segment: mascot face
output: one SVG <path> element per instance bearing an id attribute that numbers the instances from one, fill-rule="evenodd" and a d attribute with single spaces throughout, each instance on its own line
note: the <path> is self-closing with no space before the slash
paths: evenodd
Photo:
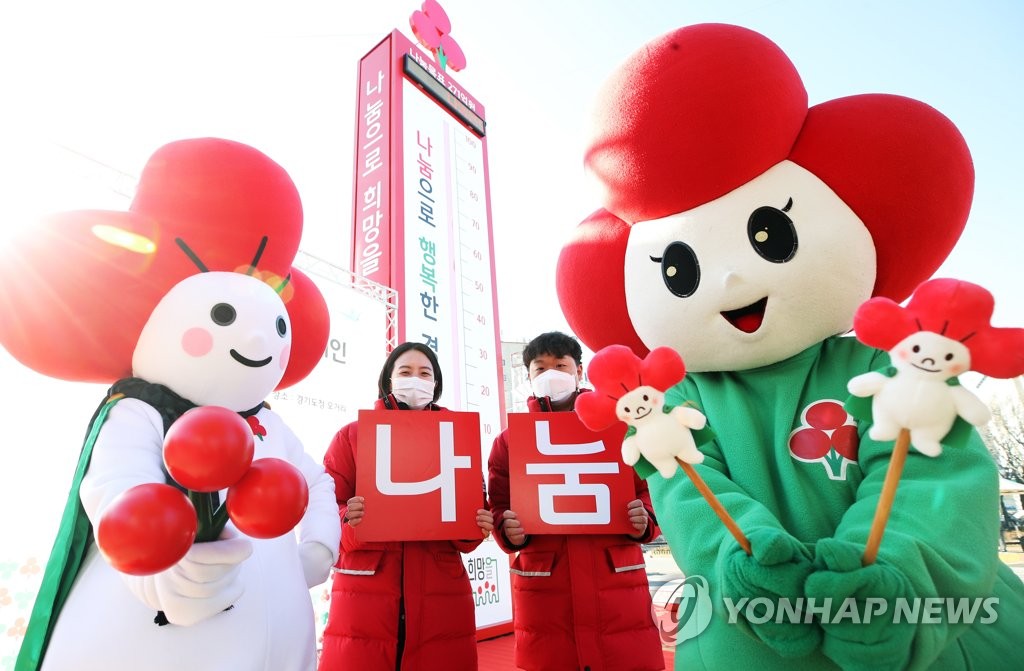
<path id="1" fill-rule="evenodd" d="M 311 279 L 293 266 L 302 230 L 302 210 L 298 192 L 282 166 L 252 147 L 217 137 L 175 141 L 156 150 L 142 171 L 136 195 L 128 211 L 79 210 L 50 215 L 0 250 L 0 312 L 17 318 L 0 320 L 0 343 L 27 367 L 60 379 L 108 383 L 132 375 L 163 385 L 196 404 L 215 404 L 238 410 L 252 410 L 274 387 L 285 388 L 304 378 L 322 358 L 328 339 L 329 317 L 325 300 Z"/>
<path id="2" fill-rule="evenodd" d="M 966 345 L 936 333 L 925 331 L 919 331 L 902 340 L 891 353 L 892 363 L 900 373 L 942 381 L 956 376 L 970 369 L 970 352 Z"/>
<path id="3" fill-rule="evenodd" d="M 160 301 L 144 327 L 133 356 L 133 374 L 150 382 L 162 384 L 196 404 L 222 406 L 237 411 L 249 410 L 259 404 L 281 381 L 289 360 L 292 337 L 288 313 L 274 289 L 259 279 L 234 272 L 209 272 L 192 276 L 178 283 Z"/>
<path id="4" fill-rule="evenodd" d="M 808 95 L 794 66 L 776 44 L 749 29 L 721 24 L 700 24 L 676 29 L 644 45 L 611 74 L 597 98 L 586 143 L 585 165 L 603 193 L 599 208 L 579 225 L 560 255 L 556 279 L 560 304 L 572 331 L 593 351 L 620 343 L 641 356 L 657 347 L 671 347 L 685 358 L 686 368 L 695 372 L 745 370 L 775 364 L 851 327 L 856 306 L 872 296 L 901 301 L 938 268 L 964 228 L 973 192 L 973 164 L 962 137 L 950 120 L 925 103 L 890 94 L 856 94 L 808 106 Z"/>
<path id="5" fill-rule="evenodd" d="M 661 408 L 664 401 L 664 393 L 650 386 L 642 386 L 630 391 L 618 399 L 616 406 L 616 417 L 631 426 L 641 426 L 649 421 L 653 421 L 662 415 Z"/>
<path id="6" fill-rule="evenodd" d="M 787 160 L 722 198 L 685 212 L 631 226 L 625 257 L 625 295 L 628 312 L 636 333 L 648 348 L 667 345 L 680 352 L 691 371 L 738 370 L 785 358 L 830 335 L 849 329 L 856 306 L 870 297 L 875 280 L 874 248 L 869 232 L 857 216 L 816 176 Z"/>

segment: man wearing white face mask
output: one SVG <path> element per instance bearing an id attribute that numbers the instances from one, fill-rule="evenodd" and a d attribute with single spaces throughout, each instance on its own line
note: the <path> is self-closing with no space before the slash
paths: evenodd
<path id="1" fill-rule="evenodd" d="M 514 511 L 510 510 L 508 430 L 495 438 L 488 462 L 488 492 L 496 524 L 495 539 L 506 552 L 513 554 L 512 569 L 516 667 L 530 671 L 553 669 L 630 670 L 641 671 L 664 669 L 664 661 L 659 634 L 651 616 L 651 600 L 641 545 L 659 534 L 646 483 L 634 474 L 635 499 L 623 510 L 635 529 L 634 535 L 529 535 Z M 534 395 L 527 400 L 530 412 L 572 411 L 578 394 L 588 392 L 578 388 L 583 373 L 581 345 L 574 338 L 557 331 L 536 336 L 523 350 L 523 363 L 527 366 Z"/>
<path id="2" fill-rule="evenodd" d="M 332 440 L 324 459 L 325 470 L 335 479 L 335 492 L 342 521 L 341 550 L 333 573 L 332 597 L 318 671 L 364 670 L 369 671 L 432 671 L 436 669 L 475 669 L 477 665 L 476 647 L 475 608 L 470 582 L 459 553 L 473 551 L 493 529 L 491 513 L 485 508 L 476 510 L 481 535 L 473 540 L 361 542 L 352 531 L 367 515 L 364 497 L 355 495 L 358 421 L 343 427 Z M 407 342 L 395 348 L 384 363 L 380 374 L 375 409 L 428 412 L 444 409 L 435 404 L 442 391 L 442 375 L 435 353 L 423 343 Z"/>

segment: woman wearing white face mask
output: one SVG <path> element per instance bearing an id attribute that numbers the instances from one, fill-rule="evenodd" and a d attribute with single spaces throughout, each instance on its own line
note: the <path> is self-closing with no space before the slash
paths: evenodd
<path id="1" fill-rule="evenodd" d="M 351 531 L 366 517 L 365 500 L 355 494 L 356 471 L 355 458 L 358 422 L 351 422 L 336 434 L 325 456 L 323 465 L 335 481 L 335 492 L 343 522 L 340 556 L 333 574 L 332 597 L 319 667 L 320 671 L 359 669 L 370 671 L 416 671 L 434 669 L 473 669 L 477 667 L 474 606 L 471 587 L 459 552 L 472 552 L 493 529 L 491 512 L 484 508 L 477 510 L 477 522 L 482 534 L 475 540 L 453 541 L 360 542 Z M 378 382 L 378 398 L 374 407 L 379 410 L 444 410 L 435 403 L 442 393 L 442 376 L 435 353 L 424 344 L 407 341 L 394 349 L 383 365 Z"/>

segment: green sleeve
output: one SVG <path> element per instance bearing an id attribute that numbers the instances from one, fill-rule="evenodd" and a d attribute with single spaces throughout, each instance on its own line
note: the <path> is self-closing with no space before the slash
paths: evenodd
<path id="1" fill-rule="evenodd" d="M 699 573 L 707 578 L 713 590 L 717 584 L 715 568 L 718 558 L 738 548 L 738 544 L 690 479 L 679 469 L 672 478 L 667 480 L 655 471 L 648 479 L 653 502 L 663 532 L 669 540 L 675 560 L 683 571 Z M 714 439 L 699 445 L 705 459 L 695 469 L 743 531 L 766 526 L 785 531 L 784 527 L 774 514 L 730 479 L 718 440 Z M 696 387 L 685 380 L 667 392 L 666 404 L 676 406 L 689 401 L 703 412 L 703 405 Z M 700 539 L 699 544 L 691 539 Z"/>
<path id="2" fill-rule="evenodd" d="M 910 581 L 917 597 L 991 597 L 999 560 L 994 548 L 999 532 L 999 521 L 996 509 L 999 494 L 997 469 L 976 431 L 971 431 L 970 438 L 962 448 L 947 448 L 936 458 L 927 457 L 910 449 L 879 551 L 879 558 L 899 570 Z M 834 534 L 836 539 L 866 544 L 894 444 L 874 442 L 861 427 L 859 461 L 864 477 L 857 490 L 855 501 L 844 514 Z M 952 639 L 963 633 L 966 625 L 943 623 L 918 625 L 911 658 L 917 663 L 935 659 Z"/>

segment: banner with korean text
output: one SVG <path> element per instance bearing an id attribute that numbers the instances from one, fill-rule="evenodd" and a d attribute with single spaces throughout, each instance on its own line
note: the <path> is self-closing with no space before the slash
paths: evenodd
<path id="1" fill-rule="evenodd" d="M 438 404 L 451 409 L 478 413 L 481 440 L 477 447 L 482 465 L 493 440 L 503 429 L 504 403 L 488 169 L 488 141 L 484 106 L 453 75 L 458 60 L 421 43 L 417 45 L 395 29 L 364 56 L 359 65 L 351 263 L 354 272 L 397 291 L 397 319 L 388 325 L 387 340 L 421 342 L 436 352 L 444 375 L 444 390 Z M 475 594 L 479 637 L 509 632 L 512 618 L 507 556 L 489 539 L 466 558 Z M 441 11 L 434 2 L 430 12 Z"/>
<path id="2" fill-rule="evenodd" d="M 452 540 L 480 538 L 481 532 L 476 523 L 476 510 L 484 506 L 483 485 L 481 477 L 479 417 L 477 413 L 450 412 L 399 412 L 383 410 L 360 410 L 359 417 L 356 494 L 365 498 L 366 516 L 355 531 L 360 541 Z"/>
<path id="3" fill-rule="evenodd" d="M 509 465 L 511 506 L 529 534 L 550 534 L 635 533 L 627 514 L 627 503 L 636 498 L 633 470 L 621 462 L 621 445 L 627 428 L 621 422 L 603 432 L 593 432 L 586 428 L 571 411 L 547 413 L 513 413 L 508 415 L 509 435 Z"/>

